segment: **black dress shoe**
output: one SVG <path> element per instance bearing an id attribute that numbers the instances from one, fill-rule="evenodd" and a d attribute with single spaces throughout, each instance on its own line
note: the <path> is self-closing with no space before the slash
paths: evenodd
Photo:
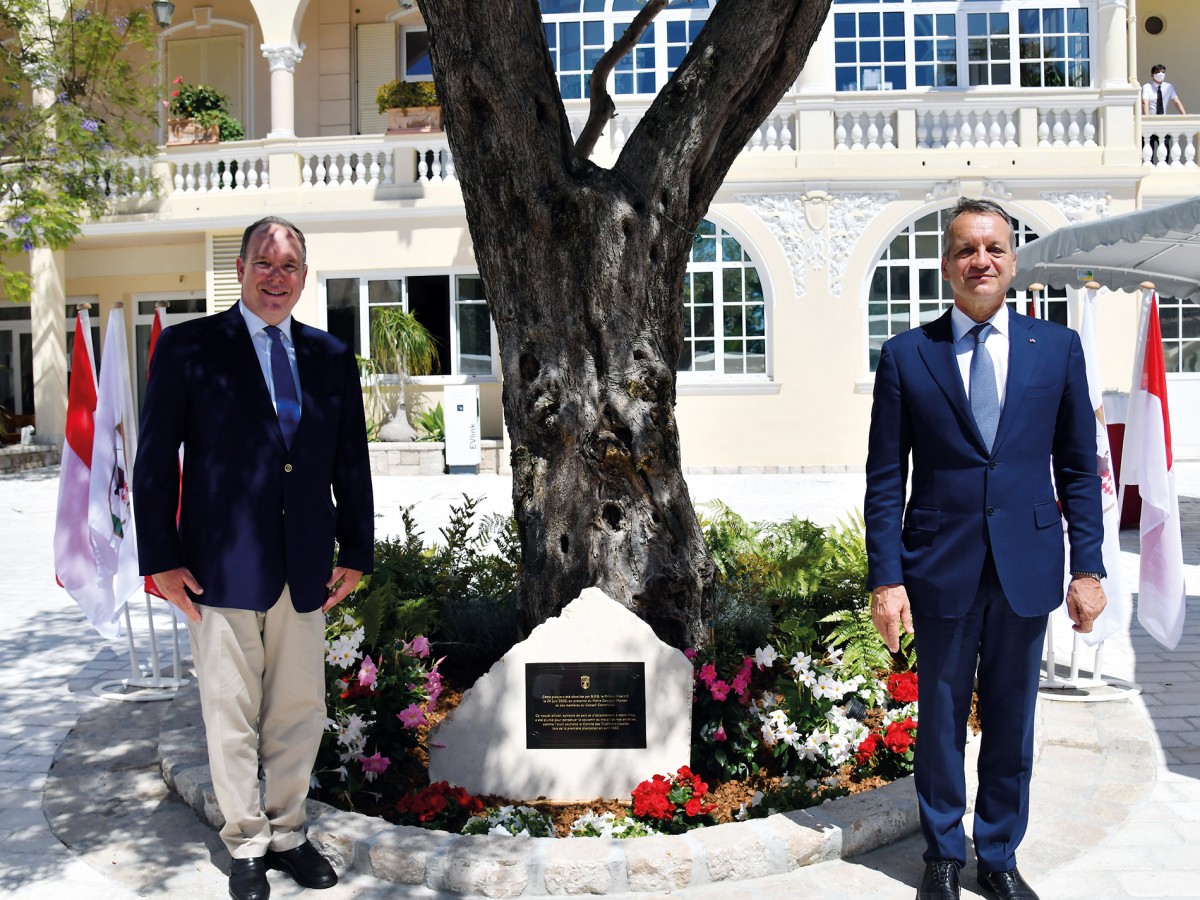
<path id="1" fill-rule="evenodd" d="M 998 872 L 987 872 L 979 869 L 977 880 L 981 888 L 991 896 L 1004 900 L 1039 900 L 1038 895 L 1025 881 L 1015 867 L 1010 870 Z"/>
<path id="2" fill-rule="evenodd" d="M 338 877 L 332 866 L 310 842 L 306 841 L 296 847 L 286 851 L 267 851 L 265 858 L 268 867 L 284 871 L 298 884 L 304 887 L 314 889 L 326 889 L 338 883 Z"/>
<path id="3" fill-rule="evenodd" d="M 267 868 L 263 858 L 232 859 L 229 881 L 229 893 L 233 900 L 267 900 L 270 894 L 270 888 L 267 878 Z"/>
<path id="4" fill-rule="evenodd" d="M 923 878 L 915 900 L 956 900 L 960 897 L 959 868 L 957 861 L 942 859 L 927 862 Z"/>

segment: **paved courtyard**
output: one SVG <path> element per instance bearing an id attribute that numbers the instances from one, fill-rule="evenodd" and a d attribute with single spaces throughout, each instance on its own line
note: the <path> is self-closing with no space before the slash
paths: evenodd
<path id="1" fill-rule="evenodd" d="M 164 704 L 101 700 L 92 689 L 131 671 L 125 641 L 106 642 L 89 629 L 71 599 L 54 584 L 51 545 L 58 472 L 56 468 L 0 477 L 0 579 L 5 599 L 6 625 L 0 643 L 0 895 L 27 900 L 105 900 L 130 897 L 195 898 L 225 896 L 226 860 L 214 833 L 164 787 L 157 773 L 157 728 Z M 1108 703 L 1042 702 L 1039 722 L 1042 753 L 1033 783 L 1034 820 L 1021 854 L 1021 867 L 1044 899 L 1200 897 L 1200 857 L 1193 850 L 1200 805 L 1200 462 L 1178 465 L 1189 597 L 1188 624 L 1179 648 L 1168 653 L 1134 624 L 1104 645 L 1104 673 L 1140 684 L 1141 695 Z M 735 897 L 912 898 L 921 870 L 919 841 L 911 838 L 848 860 L 835 860 L 765 879 L 682 891 L 695 900 Z M 797 514 L 831 524 L 861 506 L 862 474 L 806 475 L 702 475 L 687 479 L 697 504 L 718 498 L 749 519 L 778 519 Z M 462 494 L 483 498 L 483 512 L 510 512 L 510 480 L 494 475 L 376 479 L 378 534 L 395 533 L 403 506 L 410 506 L 427 539 L 434 539 Z M 432 897 L 433 893 L 352 875 L 322 898 Z M 1137 535 L 1123 533 L 1125 585 L 1136 585 Z M 270 877 L 275 898 L 309 896 L 277 873 Z M 171 632 L 166 615 L 155 616 L 166 664 Z M 147 624 L 144 603 L 136 602 L 134 621 L 142 649 Z M 970 896 L 974 870 L 967 868 L 964 896 Z"/>

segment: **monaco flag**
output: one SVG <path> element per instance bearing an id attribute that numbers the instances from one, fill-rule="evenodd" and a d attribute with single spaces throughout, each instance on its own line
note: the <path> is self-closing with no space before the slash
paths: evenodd
<path id="1" fill-rule="evenodd" d="M 94 439 L 91 466 L 88 518 L 100 576 L 112 585 L 117 611 L 121 610 L 128 598 L 143 586 L 138 568 L 136 539 L 129 488 L 136 451 L 136 426 L 123 307 L 119 302 L 111 310 L 107 326 L 94 422 Z"/>
<path id="2" fill-rule="evenodd" d="M 119 614 L 110 579 L 102 578 L 89 525 L 89 501 L 94 435 L 94 418 L 98 400 L 95 364 L 91 349 L 89 316 L 85 308 L 77 314 L 68 397 L 68 404 L 54 538 L 54 561 L 57 580 L 78 604 L 88 619 L 102 636 L 111 638 L 119 635 Z"/>
<path id="3" fill-rule="evenodd" d="M 1092 632 L 1080 635 L 1085 642 L 1093 646 L 1127 629 L 1131 613 L 1130 597 L 1122 586 L 1119 530 L 1120 520 L 1117 488 L 1103 406 L 1103 395 L 1096 341 L 1096 298 L 1094 290 L 1086 290 L 1084 294 L 1079 332 L 1084 354 L 1091 403 L 1096 415 L 1097 473 L 1100 477 L 1104 535 L 1102 546 L 1102 555 L 1106 572 L 1105 591 L 1107 605 L 1103 613 L 1096 621 Z"/>
<path id="4" fill-rule="evenodd" d="M 1149 634 L 1168 649 L 1173 649 L 1180 640 L 1184 623 L 1186 596 L 1178 499 L 1174 475 L 1165 369 L 1156 297 L 1148 290 L 1142 304 L 1141 323 L 1122 459 L 1122 479 L 1125 485 L 1137 484 L 1141 498 L 1140 537 L 1141 546 L 1138 609 L 1138 620 Z"/>

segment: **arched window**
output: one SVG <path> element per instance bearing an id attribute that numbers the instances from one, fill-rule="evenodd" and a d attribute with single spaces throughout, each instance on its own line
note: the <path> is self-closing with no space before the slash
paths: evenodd
<path id="1" fill-rule="evenodd" d="M 553 63 L 558 74 L 562 97 L 566 100 L 589 98 L 589 77 L 603 54 L 625 31 L 643 5 L 643 0 L 541 0 L 544 28 Z M 655 95 L 683 59 L 709 14 L 711 0 L 671 0 L 668 6 L 649 25 L 632 51 L 618 62 L 611 77 L 609 88 L 614 95 Z"/>
<path id="2" fill-rule="evenodd" d="M 719 376 L 765 376 L 767 372 L 767 328 L 764 292 L 758 270 L 740 242 L 721 227 L 706 218 L 697 231 L 684 283 L 684 348 L 678 367 L 680 372 Z"/>
<path id="3" fill-rule="evenodd" d="M 890 337 L 937 318 L 953 304 L 953 295 L 949 285 L 941 276 L 941 245 L 945 220 L 950 210 L 946 208 L 929 213 L 915 220 L 893 238 L 878 260 L 871 278 L 868 299 L 868 339 L 870 371 L 876 370 L 882 345 Z M 1024 314 L 1034 313 L 1065 325 L 1069 321 L 1066 289 L 1046 288 L 1041 310 L 1032 310 L 1027 292 L 1010 289 L 1008 295 L 1010 307 Z M 1014 218 L 1014 228 L 1017 247 L 1039 236 L 1026 225 Z"/>

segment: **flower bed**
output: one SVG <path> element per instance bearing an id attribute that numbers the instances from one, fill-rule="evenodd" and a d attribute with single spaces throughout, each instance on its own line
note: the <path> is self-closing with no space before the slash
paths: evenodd
<path id="1" fill-rule="evenodd" d="M 917 721 L 911 651 L 892 658 L 870 624 L 860 523 L 828 531 L 803 520 L 751 526 L 720 505 L 704 526 L 717 569 L 718 617 L 711 646 L 686 652 L 695 669 L 692 756 L 674 773 L 649 773 L 629 799 L 581 804 L 537 803 L 528 798 L 472 797 L 452 784 L 428 785 L 426 767 L 429 729 L 456 705 L 459 693 L 515 643 L 516 536 L 511 520 L 477 520 L 474 501 L 464 497 L 438 545 L 426 546 L 406 515 L 406 536 L 378 542 L 375 573 L 340 609 L 328 627 L 329 723 L 314 779 L 320 799 L 406 824 L 457 832 L 618 836 L 677 833 L 706 824 L 757 818 L 877 786 L 910 772 Z"/>

